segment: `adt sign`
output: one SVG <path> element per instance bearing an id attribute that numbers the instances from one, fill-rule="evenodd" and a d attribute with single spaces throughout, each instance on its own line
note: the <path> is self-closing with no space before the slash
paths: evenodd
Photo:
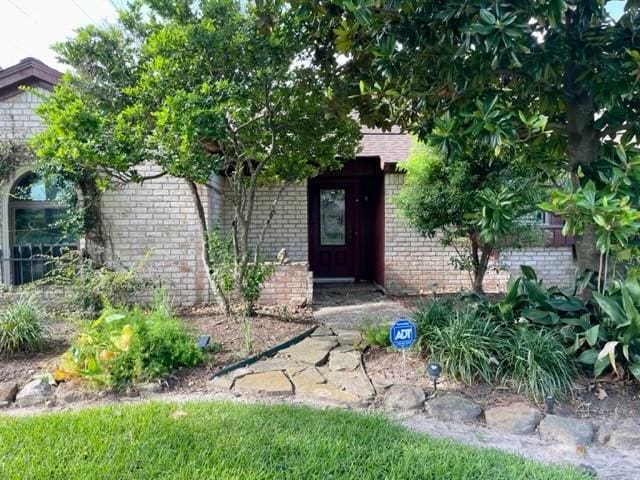
<path id="1" fill-rule="evenodd" d="M 400 318 L 390 327 L 390 340 L 393 346 L 402 350 L 410 348 L 416 340 L 417 335 L 416 332 L 416 326 L 413 322 L 406 318 Z"/>

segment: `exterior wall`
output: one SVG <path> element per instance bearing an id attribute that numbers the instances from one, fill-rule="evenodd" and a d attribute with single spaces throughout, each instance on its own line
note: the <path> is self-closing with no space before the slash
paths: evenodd
<path id="1" fill-rule="evenodd" d="M 291 261 L 296 262 L 308 262 L 308 221 L 307 198 L 307 183 L 303 182 L 286 188 L 282 193 L 276 204 L 275 213 L 265 234 L 261 249 L 261 254 L 267 262 L 274 260 L 281 249 L 285 248 Z M 273 203 L 278 197 L 279 187 L 260 187 L 256 193 L 251 231 L 249 240 L 252 250 L 255 246 L 263 226 L 269 215 Z M 224 204 L 224 230 L 230 233 L 233 214 L 233 208 L 231 202 L 227 200 Z"/>
<path id="2" fill-rule="evenodd" d="M 149 278 L 160 280 L 167 285 L 175 303 L 185 305 L 209 302 L 211 297 L 205 269 L 201 259 L 200 230 L 196 212 L 189 189 L 185 182 L 174 177 L 166 176 L 139 184 L 129 184 L 118 190 L 104 193 L 101 203 L 103 223 L 107 238 L 107 261 L 116 266 L 127 266 L 143 261 L 143 274 Z M 147 165 L 140 172 L 143 176 L 158 172 L 157 166 Z M 202 194 L 205 211 L 209 210 L 209 196 L 203 190 Z"/>
<path id="3" fill-rule="evenodd" d="M 296 262 L 282 265 L 278 265 L 275 273 L 264 286 L 258 303 L 265 306 L 278 305 L 289 305 L 293 307 L 302 307 L 306 305 L 310 305 L 313 299 L 313 275 L 307 262 Z"/>
<path id="4" fill-rule="evenodd" d="M 501 261 L 508 265 L 511 277 L 514 278 L 520 275 L 520 265 L 527 265 L 532 267 L 544 284 L 549 286 L 554 285 L 562 287 L 572 287 L 577 268 L 577 264 L 573 254 L 573 250 L 571 246 L 556 246 L 550 247 L 527 248 L 523 250 L 512 252 L 507 252 L 502 256 Z"/>
<path id="5" fill-rule="evenodd" d="M 403 174 L 385 174 L 385 286 L 391 293 L 404 294 L 427 293 L 450 293 L 465 289 L 470 289 L 471 283 L 468 274 L 452 267 L 449 259 L 456 253 L 452 250 L 442 247 L 438 238 L 427 238 L 414 231 L 401 217 L 393 199 L 403 184 Z M 498 271 L 490 268 L 485 278 L 485 292 L 495 293 L 504 291 L 510 278 L 518 277 L 520 271 L 519 266 L 524 263 L 535 268 L 540 278 L 548 285 L 568 286 L 572 283 L 576 266 L 570 247 L 540 247 L 505 253 L 494 263 L 494 267 L 499 267 Z"/>
<path id="6" fill-rule="evenodd" d="M 0 141 L 12 139 L 19 140 L 26 140 L 43 129 L 41 119 L 35 113 L 35 108 L 41 103 L 41 99 L 35 94 L 31 92 L 21 92 L 13 96 L 0 100 Z M 1 201 L 0 212 L 0 224 L 2 228 L 2 233 L 0 237 L 0 249 L 5 257 L 9 256 L 9 223 L 8 214 L 9 192 L 12 185 L 20 176 L 28 171 L 30 167 L 26 165 L 16 169 L 7 181 L 0 183 L 0 197 Z M 9 275 L 4 270 L 0 283 L 9 281 Z M 40 93 L 46 94 L 47 90 L 39 89 Z"/>

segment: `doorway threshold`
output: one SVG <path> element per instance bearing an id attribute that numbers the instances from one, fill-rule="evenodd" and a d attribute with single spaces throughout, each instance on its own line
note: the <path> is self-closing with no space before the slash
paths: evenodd
<path id="1" fill-rule="evenodd" d="M 345 284 L 351 284 L 355 283 L 355 277 L 322 277 L 320 278 L 314 277 L 313 281 L 315 285 L 316 284 L 334 284 L 338 283 Z"/>

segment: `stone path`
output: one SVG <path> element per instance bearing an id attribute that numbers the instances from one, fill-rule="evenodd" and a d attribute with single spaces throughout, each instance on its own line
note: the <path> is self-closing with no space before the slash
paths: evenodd
<path id="1" fill-rule="evenodd" d="M 238 394 L 278 395 L 291 396 L 343 405 L 365 405 L 374 398 L 376 392 L 364 369 L 360 352 L 355 346 L 362 340 L 358 330 L 333 329 L 322 325 L 309 337 L 294 345 L 281 351 L 274 357 L 257 362 L 245 368 L 239 369 L 213 380 L 215 384 Z"/>
<path id="2" fill-rule="evenodd" d="M 335 284 L 325 285 L 320 284 L 314 286 L 314 318 L 317 322 L 341 328 L 355 328 L 366 322 L 381 323 L 390 323 L 399 317 L 410 314 L 409 310 L 396 301 L 384 295 L 378 288 L 371 284 L 363 283 L 364 284 L 346 285 Z"/>

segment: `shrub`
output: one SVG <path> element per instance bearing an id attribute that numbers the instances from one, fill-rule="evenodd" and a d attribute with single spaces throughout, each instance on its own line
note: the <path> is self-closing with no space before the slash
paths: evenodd
<path id="1" fill-rule="evenodd" d="M 105 307 L 111 306 L 118 308 L 126 307 L 132 304 L 134 295 L 142 290 L 151 286 L 151 281 L 141 278 L 140 272 L 145 260 L 122 270 L 115 270 L 104 266 L 100 266 L 90 259 L 77 252 L 71 252 L 61 257 L 51 260 L 54 267 L 47 281 L 65 286 L 66 293 L 64 300 L 65 305 L 72 315 L 84 319 L 95 319 Z"/>
<path id="2" fill-rule="evenodd" d="M 413 314 L 412 318 L 416 324 L 418 337 L 418 342 L 419 346 L 422 350 L 426 349 L 432 338 L 434 331 L 448 324 L 451 316 L 454 311 L 454 303 L 451 298 L 434 299 L 434 300 L 425 304 Z"/>
<path id="3" fill-rule="evenodd" d="M 364 347 L 370 346 L 385 347 L 389 347 L 391 344 L 389 336 L 389 324 L 377 324 L 370 320 L 366 320 L 361 328 L 362 342 L 361 346 Z"/>
<path id="4" fill-rule="evenodd" d="M 56 379 L 62 380 L 78 376 L 89 380 L 99 385 L 121 389 L 135 382 L 147 381 L 160 377 L 181 366 L 193 367 L 202 360 L 202 353 L 197 347 L 194 339 L 188 334 L 182 321 L 174 317 L 167 317 L 165 310 L 146 312 L 135 306 L 132 310 L 107 308 L 99 318 L 86 326 L 78 339 L 63 356 L 55 375 Z"/>
<path id="5" fill-rule="evenodd" d="M 429 353 L 431 358 L 441 364 L 444 373 L 467 384 L 472 384 L 477 378 L 490 383 L 495 377 L 497 369 L 498 343 L 496 339 L 501 333 L 501 327 L 493 322 L 490 318 L 478 312 L 474 307 L 466 306 L 457 311 L 452 311 L 440 317 L 434 314 L 444 312 L 437 307 L 428 307 L 433 318 L 434 322 L 422 327 L 420 341 L 420 345 L 425 353 Z"/>
<path id="6" fill-rule="evenodd" d="M 43 312 L 34 296 L 20 295 L 15 302 L 7 306 L 0 314 L 0 354 L 5 354 L 36 349 L 40 346 L 43 340 L 44 332 Z"/>
<path id="7" fill-rule="evenodd" d="M 571 355 L 565 349 L 558 333 L 550 329 L 534 328 L 530 326 L 522 325 L 509 331 L 502 341 L 501 361 L 499 370 L 502 380 L 510 385 L 518 392 L 525 393 L 539 401 L 547 395 L 553 395 L 560 398 L 566 396 L 570 391 L 573 379 L 577 372 L 575 361 Z"/>

